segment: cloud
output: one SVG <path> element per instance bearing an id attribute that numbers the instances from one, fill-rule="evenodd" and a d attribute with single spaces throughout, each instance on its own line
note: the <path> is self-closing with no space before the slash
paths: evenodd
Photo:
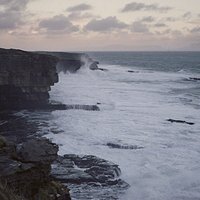
<path id="1" fill-rule="evenodd" d="M 108 18 L 100 19 L 101 20 L 94 19 L 90 21 L 86 26 L 85 24 L 84 30 L 88 31 L 103 32 L 111 31 L 119 29 L 123 29 L 128 27 L 128 25 L 120 21 L 115 17 L 106 17 Z"/>
<path id="2" fill-rule="evenodd" d="M 45 30 L 46 33 L 51 33 L 55 34 L 68 33 L 77 32 L 79 29 L 79 27 L 74 25 L 70 22 L 66 16 L 62 15 L 58 15 L 51 18 L 42 20 L 39 24 L 39 28 Z"/>
<path id="3" fill-rule="evenodd" d="M 66 10 L 69 12 L 73 12 L 84 11 L 92 9 L 92 6 L 91 5 L 82 3 L 82 4 L 77 5 L 72 7 L 70 7 Z"/>
<path id="4" fill-rule="evenodd" d="M 21 1 L 15 0 L 0 0 L 0 5 L 4 7 L 6 10 L 13 11 L 19 11 L 24 10 L 24 9 L 30 0 L 19 0 Z"/>
<path id="5" fill-rule="evenodd" d="M 173 8 L 166 6 L 160 6 L 156 4 L 147 4 L 143 3 L 131 2 L 133 3 L 126 4 L 124 8 L 123 7 L 122 12 L 127 12 L 142 11 L 152 11 L 165 12 L 170 10 Z"/>
<path id="6" fill-rule="evenodd" d="M 162 28 L 160 27 L 166 27 L 167 25 L 163 23 L 157 23 L 153 26 L 158 27 Z"/>
<path id="7" fill-rule="evenodd" d="M 172 17 L 168 17 L 164 19 L 165 21 L 172 22 L 176 21 L 176 18 Z"/>
<path id="8" fill-rule="evenodd" d="M 73 12 L 69 14 L 68 17 L 69 20 L 74 20 L 72 21 L 87 19 L 94 18 L 95 16 L 90 13 L 85 13 L 77 12 Z"/>
<path id="9" fill-rule="evenodd" d="M 137 21 L 133 23 L 131 28 L 132 32 L 143 33 L 149 33 L 149 31 L 148 26 L 140 21 Z"/>
<path id="10" fill-rule="evenodd" d="M 184 13 L 182 17 L 185 19 L 190 19 L 192 17 L 192 13 L 191 12 L 188 12 Z"/>
<path id="11" fill-rule="evenodd" d="M 198 27 L 195 27 L 189 31 L 192 33 L 200 33 L 200 26 L 196 26 Z"/>
<path id="12" fill-rule="evenodd" d="M 0 0 L 0 5 L 2 8 L 2 10 L 0 12 L 0 27 L 1 31 L 10 30 L 17 28 L 19 25 L 23 24 L 25 11 L 27 5 L 30 0 L 19 0 L 21 1 L 15 0 Z"/>
<path id="13" fill-rule="evenodd" d="M 148 17 L 141 18 L 143 19 L 140 21 L 144 22 L 148 22 L 149 23 L 155 21 L 155 20 L 152 16 L 148 16 Z"/>

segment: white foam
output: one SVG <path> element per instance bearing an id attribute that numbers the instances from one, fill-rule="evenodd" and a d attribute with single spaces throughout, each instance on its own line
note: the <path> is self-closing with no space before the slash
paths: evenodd
<path id="1" fill-rule="evenodd" d="M 199 132 L 200 128 L 199 124 L 200 120 L 199 110 L 189 104 L 183 104 L 180 99 L 185 94 L 172 92 L 181 89 L 188 90 L 193 87 L 193 83 L 182 82 L 182 79 L 187 78 L 187 74 L 181 73 L 152 72 L 134 68 L 128 68 L 117 66 L 105 66 L 102 68 L 107 68 L 109 72 L 95 71 L 91 71 L 87 69 L 82 69 L 78 73 L 66 75 L 60 73 L 60 82 L 53 87 L 51 93 L 51 98 L 66 104 L 92 104 L 101 103 L 100 108 L 101 112 L 93 112 L 76 110 L 64 111 L 53 111 L 52 116 L 51 123 L 56 125 L 63 131 L 57 135 L 52 133 L 47 136 L 51 138 L 60 145 L 60 154 L 72 153 L 79 154 L 92 154 L 112 161 L 118 164 L 122 170 L 122 178 L 132 186 L 121 199 L 134 200 L 151 200 L 191 199 L 200 198 L 200 180 L 198 176 L 200 173 L 200 152 L 199 148 L 200 138 Z M 111 149 L 104 145 L 109 142 L 142 146 L 145 149 L 135 150 L 129 150 Z M 165 121 L 169 118 L 178 119 L 195 122 L 194 126 L 172 123 Z M 140 73 L 128 73 L 127 70 L 136 70 Z M 200 102 L 195 100 L 197 104 Z"/>

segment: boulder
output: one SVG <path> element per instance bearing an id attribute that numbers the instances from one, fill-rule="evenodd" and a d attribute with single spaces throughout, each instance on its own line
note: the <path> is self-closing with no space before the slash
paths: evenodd
<path id="1" fill-rule="evenodd" d="M 39 163 L 48 164 L 53 162 L 57 158 L 58 146 L 55 144 L 51 143 L 48 139 L 43 138 L 41 139 L 36 139 L 38 138 L 29 140 L 28 141 L 21 144 L 18 144 L 16 149 L 17 159 L 25 163 Z"/>

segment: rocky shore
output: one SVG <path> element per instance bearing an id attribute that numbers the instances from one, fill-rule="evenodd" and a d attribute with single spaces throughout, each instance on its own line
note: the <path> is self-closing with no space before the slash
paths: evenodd
<path id="1" fill-rule="evenodd" d="M 97 191 L 101 191 L 102 187 L 107 188 L 109 192 L 104 198 L 108 199 L 115 195 L 113 191 L 127 188 L 129 185 L 120 179 L 121 172 L 119 167 L 115 164 L 100 158 L 90 155 L 70 155 L 58 156 L 58 146 L 47 139 L 43 138 L 44 134 L 38 134 L 38 122 L 34 123 L 30 121 L 25 117 L 18 117 L 16 112 L 27 108 L 31 113 L 38 109 L 50 115 L 52 110 L 57 110 L 80 109 L 90 111 L 99 111 L 98 105 L 65 105 L 57 103 L 50 103 L 48 93 L 51 86 L 58 82 L 58 74 L 60 71 L 67 72 L 67 71 L 74 72 L 79 69 L 82 65 L 85 65 L 87 56 L 82 54 L 76 54 L 44 52 L 27 52 L 19 50 L 0 49 L 0 199 L 5 200 L 10 199 L 15 200 L 71 200 L 70 193 L 68 188 L 73 188 L 73 190 L 79 190 L 79 195 L 82 200 L 92 188 Z M 98 70 L 97 62 L 89 59 L 90 64 L 89 69 Z"/>

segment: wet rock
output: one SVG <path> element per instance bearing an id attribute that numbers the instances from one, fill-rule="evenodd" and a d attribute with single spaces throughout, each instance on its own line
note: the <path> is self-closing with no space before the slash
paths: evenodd
<path id="1" fill-rule="evenodd" d="M 43 138 L 41 139 L 34 139 L 28 140 L 28 141 L 18 145 L 17 144 L 16 152 L 18 161 L 19 160 L 26 163 L 46 163 L 44 164 L 52 163 L 57 158 L 58 146 L 50 142 L 48 139 Z"/>
<path id="2" fill-rule="evenodd" d="M 189 77 L 189 80 L 194 81 L 200 81 L 200 78 L 194 77 Z"/>
<path id="3" fill-rule="evenodd" d="M 73 105 L 57 104 L 47 104 L 44 106 L 35 108 L 38 110 L 40 109 L 43 110 L 51 110 L 49 111 L 54 110 L 79 110 L 94 111 L 100 111 L 100 108 L 96 105 L 82 105 L 76 104 L 78 105 Z"/>
<path id="4" fill-rule="evenodd" d="M 138 73 L 138 71 L 129 70 L 126 72 L 133 73 Z"/>
<path id="5" fill-rule="evenodd" d="M 98 66 L 99 62 L 98 61 L 94 61 L 90 64 L 89 68 L 92 70 L 98 70 L 99 69 Z"/>
<path id="6" fill-rule="evenodd" d="M 54 163 L 52 171 L 52 176 L 61 181 L 64 183 L 82 184 L 86 182 L 88 183 L 105 185 L 104 186 L 112 184 L 116 185 L 120 182 L 122 182 L 122 181 L 119 177 L 121 173 L 121 169 L 117 165 L 113 163 L 97 157 L 89 155 L 85 156 L 80 156 L 72 154 L 69 154 L 59 158 L 59 160 L 55 162 Z"/>
<path id="7" fill-rule="evenodd" d="M 107 69 L 103 68 L 99 68 L 98 66 L 99 62 L 97 61 L 92 61 L 94 60 L 88 57 L 88 64 L 89 62 L 88 66 L 89 64 L 89 69 L 92 70 L 96 70 L 105 71 L 109 71 Z"/>
<path id="8" fill-rule="evenodd" d="M 130 149 L 133 150 L 142 149 L 145 148 L 140 146 L 134 145 L 124 145 L 113 143 L 107 143 L 107 145 L 109 148 L 124 149 Z"/>
<path id="9" fill-rule="evenodd" d="M 71 183 L 80 184 L 90 182 L 95 182 L 95 179 L 89 174 L 81 170 L 76 169 L 72 168 L 67 168 L 63 166 L 53 165 L 52 169 L 52 173 L 55 178 L 56 176 L 56 179 L 63 183 Z"/>
<path id="10" fill-rule="evenodd" d="M 168 119 L 167 121 L 171 122 L 172 123 L 179 123 L 191 125 L 192 125 L 196 124 L 192 122 L 183 121 L 185 120 L 180 120 Z"/>
<path id="11" fill-rule="evenodd" d="M 58 158 L 54 163 L 52 169 L 52 177 L 60 181 L 64 184 L 67 184 L 71 191 L 72 198 L 81 199 L 118 199 L 117 196 L 125 191 L 129 186 L 126 182 L 120 179 L 121 170 L 117 165 L 113 163 L 95 156 L 88 155 L 84 156 L 79 156 L 74 154 L 70 154 Z"/>
<path id="12" fill-rule="evenodd" d="M 79 110 L 95 111 L 100 111 L 100 108 L 96 105 L 66 105 L 65 109 L 68 110 L 72 109 Z"/>

